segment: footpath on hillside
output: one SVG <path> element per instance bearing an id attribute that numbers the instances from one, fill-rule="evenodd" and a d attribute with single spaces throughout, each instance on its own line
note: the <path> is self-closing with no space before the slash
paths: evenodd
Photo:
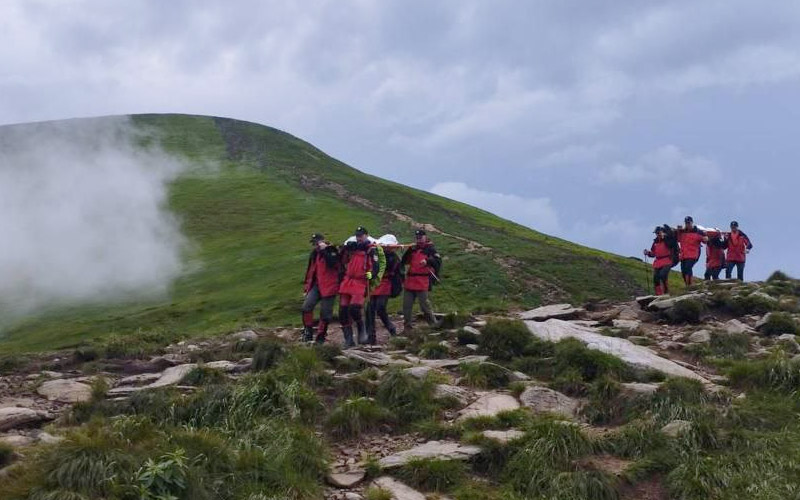
<path id="1" fill-rule="evenodd" d="M 799 304 L 800 283 L 779 275 L 764 284 L 722 281 L 700 284 L 681 296 L 641 297 L 628 302 L 603 301 L 580 305 L 552 304 L 530 310 L 483 316 L 444 316 L 440 330 L 422 328 L 405 338 L 378 330 L 378 345 L 341 350 L 341 334 L 333 332 L 326 346 L 300 344 L 297 329 L 247 330 L 212 339 L 188 339 L 167 345 L 146 333 L 103 341 L 67 351 L 3 359 L 0 388 L 0 489 L 16 498 L 27 498 L 31 493 L 103 498 L 218 498 L 261 500 L 270 498 L 383 499 L 618 498 L 633 499 L 767 497 L 800 493 L 800 405 L 793 394 L 800 386 Z"/>

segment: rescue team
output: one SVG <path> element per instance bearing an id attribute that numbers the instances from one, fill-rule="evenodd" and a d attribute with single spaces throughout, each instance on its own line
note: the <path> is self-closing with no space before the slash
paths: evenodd
<path id="1" fill-rule="evenodd" d="M 305 299 L 302 307 L 303 341 L 325 342 L 329 327 L 332 321 L 335 301 L 339 298 L 338 320 L 341 326 L 346 347 L 376 343 L 376 315 L 393 337 L 398 331 L 388 315 L 387 306 L 389 299 L 403 294 L 404 332 L 413 329 L 413 305 L 417 300 L 428 323 L 432 325 L 437 323 L 427 294 L 438 280 L 442 260 L 423 229 L 415 230 L 415 243 L 411 245 L 400 245 L 395 236 L 387 234 L 376 240 L 372 238 L 365 227 L 357 227 L 353 236 L 340 246 L 333 245 L 319 232 L 312 235 L 310 242 L 313 247 L 309 256 L 304 285 Z M 314 320 L 314 311 L 320 305 L 319 321 Z M 403 249 L 402 258 L 396 253 Z"/>
<path id="2" fill-rule="evenodd" d="M 667 225 L 655 227 L 656 236 L 649 250 L 644 250 L 645 256 L 653 258 L 653 279 L 656 295 L 669 294 L 668 278 L 671 268 L 680 263 L 684 283 L 690 286 L 693 282 L 693 268 L 700 258 L 702 245 L 706 244 L 706 268 L 704 278 L 709 281 L 719 279 L 721 271 L 724 267 L 726 279 L 731 279 L 733 269 L 737 268 L 737 280 L 743 281 L 746 256 L 753 247 L 750 239 L 739 227 L 738 221 L 731 221 L 729 233 L 715 229 L 702 229 L 695 226 L 692 216 L 688 216 L 684 219 L 685 224 L 674 229 Z"/>

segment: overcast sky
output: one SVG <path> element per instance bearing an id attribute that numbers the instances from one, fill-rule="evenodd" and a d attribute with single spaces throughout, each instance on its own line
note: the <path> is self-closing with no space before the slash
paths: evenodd
<path id="1" fill-rule="evenodd" d="M 545 232 L 625 255 L 640 255 L 657 223 L 678 223 L 689 213 L 702 225 L 726 227 L 735 218 L 756 244 L 748 262 L 749 278 L 763 278 L 778 267 L 800 277 L 798 205 L 800 190 L 798 123 L 800 116 L 800 2 L 743 0 L 648 2 L 409 0 L 341 1 L 135 1 L 7 0 L 0 2 L 0 124 L 119 113 L 178 112 L 228 116 L 280 127 L 361 170 L 470 203 Z"/>

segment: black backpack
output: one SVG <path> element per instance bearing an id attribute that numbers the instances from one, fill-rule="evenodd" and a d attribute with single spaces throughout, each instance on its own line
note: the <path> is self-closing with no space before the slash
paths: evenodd
<path id="1" fill-rule="evenodd" d="M 386 272 L 388 273 L 391 286 L 390 297 L 395 298 L 402 294 L 403 290 L 403 285 L 405 278 L 405 271 L 398 256 L 390 253 L 391 254 L 387 254 L 387 268 Z"/>

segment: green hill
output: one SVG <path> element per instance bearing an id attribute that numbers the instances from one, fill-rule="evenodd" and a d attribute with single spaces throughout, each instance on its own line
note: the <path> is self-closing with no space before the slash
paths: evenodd
<path id="1" fill-rule="evenodd" d="M 158 331 L 168 336 L 213 334 L 245 327 L 299 324 L 298 310 L 301 299 L 301 282 L 308 252 L 307 235 L 320 230 L 336 241 L 343 241 L 357 225 L 365 225 L 378 235 L 389 231 L 407 241 L 418 224 L 432 225 L 431 236 L 445 257 L 443 277 L 447 283 L 432 294 L 437 310 L 484 311 L 530 306 L 558 300 L 581 301 L 593 297 L 622 298 L 643 292 L 646 273 L 643 263 L 583 247 L 532 230 L 470 206 L 368 175 L 338 161 L 311 145 L 284 132 L 261 125 L 229 119 L 186 115 L 133 115 L 135 125 L 154 132 L 168 153 L 187 157 L 198 169 L 182 176 L 171 185 L 170 206 L 182 221 L 184 234 L 192 241 L 197 269 L 178 279 L 168 300 L 78 307 L 49 311 L 22 320 L 2 335 L 0 351 L 11 352 L 66 347 L 109 334 L 124 335 L 139 331 Z M 210 162 L 222 164 L 214 173 L 202 167 Z M 0 127 L 0 138 L 14 127 Z"/>

